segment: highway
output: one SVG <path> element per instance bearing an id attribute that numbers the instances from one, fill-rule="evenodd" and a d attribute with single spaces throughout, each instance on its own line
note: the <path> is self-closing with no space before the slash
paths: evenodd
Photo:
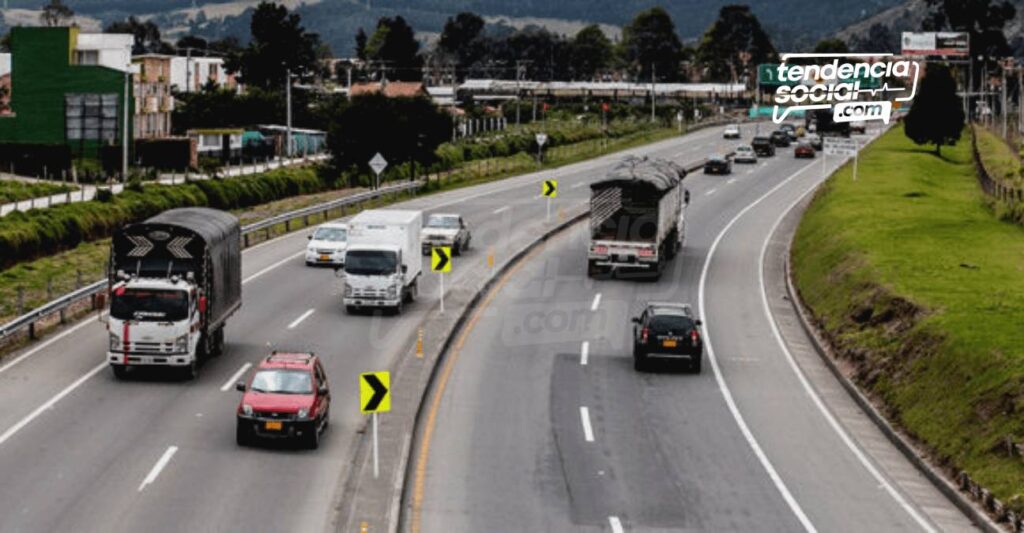
<path id="1" fill-rule="evenodd" d="M 226 326 L 227 352 L 204 365 L 197 380 L 183 383 L 151 375 L 117 382 L 104 362 L 107 333 L 93 317 L 0 360 L 0 515 L 0 531 L 148 531 L 321 531 L 331 529 L 362 417 L 357 410 L 357 373 L 385 368 L 412 351 L 418 326 L 437 297 L 436 275 L 425 273 L 419 300 L 400 317 L 348 316 L 341 306 L 341 283 L 330 270 L 305 267 L 302 256 L 308 231 L 300 231 L 243 252 L 243 306 Z M 312 350 L 322 356 L 333 393 L 332 421 L 318 451 L 236 447 L 233 416 L 239 399 L 232 383 L 272 350 Z M 558 169 L 412 200 L 397 207 L 461 213 L 474 229 L 473 249 L 455 260 L 455 270 L 445 284 L 456 288 L 472 269 L 483 269 L 488 247 L 499 257 L 529 242 L 546 226 L 546 204 L 539 196 L 541 178 L 557 178 L 561 187 L 554 211 L 585 204 L 589 191 L 585 186 L 621 156 L 617 154 Z M 744 455 L 746 448 L 714 393 L 710 373 L 693 380 L 706 396 L 691 399 L 688 390 L 663 390 L 666 395 L 683 395 L 694 403 L 656 423 L 667 426 L 685 422 L 706 441 L 676 443 L 697 452 L 721 437 L 719 472 L 745 493 L 757 488 L 763 507 L 777 507 L 764 473 Z M 699 178 L 694 200 L 694 252 L 710 230 L 745 202 L 744 189 L 795 165 L 784 156 L 751 174 L 737 174 L 737 183 Z M 515 372 L 531 369 L 540 380 L 517 392 L 508 390 L 540 433 L 552 429 L 546 408 L 551 382 L 552 347 L 568 350 L 569 339 L 537 347 Z M 733 147 L 713 128 L 627 152 L 656 155 L 687 163 L 702 159 L 710 150 Z M 577 388 L 558 386 L 559 405 L 568 406 L 573 394 L 594 394 L 566 359 L 554 369 Z M 639 379 L 612 365 L 605 369 L 606 379 L 622 378 L 615 391 L 629 394 L 656 376 Z M 594 371 L 615 362 L 610 339 L 594 342 Z M 488 454 L 493 437 L 476 432 L 449 436 Z M 617 292 L 607 288 L 604 310 L 627 302 L 631 285 L 621 285 Z M 561 273 L 569 279 L 578 278 L 579 258 L 566 249 Z M 599 511 L 596 499 L 577 515 L 585 523 Z M 617 335 L 623 315 L 609 315 L 609 335 Z M 610 446 L 604 419 L 595 419 L 603 446 Z M 478 423 L 445 417 L 444 426 L 472 425 L 487 433 Z M 480 379 L 494 379 L 495 366 L 479 370 Z M 547 442 L 524 432 L 518 436 L 542 447 Z M 452 475 L 448 481 L 466 479 L 465 488 L 479 488 L 480 482 Z M 597 417 L 614 414 L 589 400 Z M 687 255 L 685 272 L 691 272 L 699 256 Z M 785 520 L 785 513 L 777 510 L 761 519 Z M 555 458 L 548 448 L 527 459 Z M 561 411 L 556 416 L 566 431 L 574 431 Z M 496 397 L 482 398 L 477 410 L 491 404 Z M 438 455 L 432 468 L 445 464 L 446 456 Z M 501 358 L 515 343 L 490 355 Z M 640 420 L 654 421 L 655 412 L 647 412 Z M 693 468 L 683 457 L 677 468 Z M 637 415 L 626 408 L 614 416 Z M 711 197 L 713 181 L 721 191 Z M 508 464 L 503 473 L 523 466 Z M 517 475 L 502 482 L 518 483 Z"/>
<path id="2" fill-rule="evenodd" d="M 692 194 L 685 251 L 658 282 L 588 279 L 585 269 L 588 229 L 586 222 L 550 242 L 511 272 L 448 358 L 432 393 L 438 400 L 424 420 L 435 420 L 430 439 L 413 452 L 415 458 L 427 446 L 426 462 L 413 470 L 406 522 L 411 532 L 484 531 L 972 531 L 974 526 L 894 449 L 830 374 L 799 327 L 785 293 L 783 263 L 796 217 L 782 217 L 807 198 L 824 176 L 821 157 L 809 162 L 792 159 L 792 149 L 780 149 L 778 156 L 753 168 L 737 165 L 733 177 L 693 175 L 685 180 Z M 705 358 L 703 374 L 693 375 L 664 367 L 648 374 L 632 370 L 630 317 L 637 316 L 645 301 L 689 302 L 704 320 Z"/>

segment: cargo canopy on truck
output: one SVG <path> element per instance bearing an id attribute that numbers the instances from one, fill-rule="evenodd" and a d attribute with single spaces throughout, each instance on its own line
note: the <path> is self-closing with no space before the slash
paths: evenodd
<path id="1" fill-rule="evenodd" d="M 620 188 L 634 190 L 638 194 L 650 195 L 655 201 L 676 188 L 687 173 L 682 167 L 672 162 L 661 159 L 653 159 L 631 156 L 625 158 L 614 166 L 609 172 L 606 178 L 591 184 L 592 191 L 596 193 L 605 189 L 614 188 Z"/>
<path id="2" fill-rule="evenodd" d="M 601 240 L 656 241 L 661 242 L 670 232 L 681 208 L 680 183 L 687 173 L 682 167 L 668 160 L 631 157 L 627 157 L 612 168 L 604 180 L 591 183 L 591 222 L 592 238 Z"/>

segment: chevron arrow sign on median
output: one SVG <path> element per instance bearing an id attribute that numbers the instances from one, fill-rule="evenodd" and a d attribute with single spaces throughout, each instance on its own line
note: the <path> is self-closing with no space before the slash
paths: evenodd
<path id="1" fill-rule="evenodd" d="M 360 388 L 360 411 L 365 414 L 372 413 L 389 412 L 391 409 L 390 386 L 390 376 L 388 371 L 383 371 L 360 374 L 359 386 Z"/>
<path id="2" fill-rule="evenodd" d="M 558 184 L 557 180 L 546 180 L 543 182 L 542 195 L 549 198 L 553 198 L 557 197 Z"/>
<path id="3" fill-rule="evenodd" d="M 437 272 L 446 273 L 451 271 L 451 251 L 450 247 L 432 247 L 432 271 Z"/>

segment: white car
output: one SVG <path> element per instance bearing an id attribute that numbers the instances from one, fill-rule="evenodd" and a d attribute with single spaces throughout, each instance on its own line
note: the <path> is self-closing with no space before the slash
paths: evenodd
<path id="1" fill-rule="evenodd" d="M 738 124 L 729 124 L 723 132 L 723 138 L 730 139 L 738 139 L 741 137 L 740 128 Z"/>
<path id="2" fill-rule="evenodd" d="M 470 246 L 471 236 L 468 226 L 463 218 L 456 214 L 434 214 L 429 216 L 421 232 L 421 243 L 423 255 L 430 254 L 433 247 L 450 247 L 453 254 L 459 255 Z"/>
<path id="3" fill-rule="evenodd" d="M 306 249 L 305 258 L 306 264 L 310 266 L 321 264 L 322 265 L 343 266 L 345 262 L 345 257 L 348 240 L 348 225 L 343 223 L 326 223 L 321 225 L 308 237 L 309 241 Z"/>
<path id="4" fill-rule="evenodd" d="M 863 134 L 866 133 L 867 126 L 865 121 L 854 121 L 850 123 L 850 128 L 851 132 Z"/>
<path id="5" fill-rule="evenodd" d="M 736 147 L 733 159 L 735 163 L 757 163 L 758 158 L 753 148 L 749 145 L 744 144 Z"/>

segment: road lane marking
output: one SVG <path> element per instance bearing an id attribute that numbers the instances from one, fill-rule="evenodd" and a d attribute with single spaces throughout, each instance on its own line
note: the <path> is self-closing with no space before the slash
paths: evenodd
<path id="1" fill-rule="evenodd" d="M 1 374 L 25 359 L 47 348 L 63 338 L 71 334 L 88 325 L 92 324 L 92 321 L 86 318 L 82 322 L 63 331 L 52 338 L 20 355 L 9 362 L 0 367 L 0 374 Z M 106 314 L 104 312 L 100 314 Z"/>
<path id="2" fill-rule="evenodd" d="M 261 270 L 242 280 L 243 285 L 271 271 L 292 260 L 305 254 L 305 250 L 304 250 L 287 257 Z"/>
<path id="3" fill-rule="evenodd" d="M 9 428 L 0 436 L 0 444 L 4 443 L 12 436 L 62 399 L 80 386 L 81 384 L 101 371 L 108 365 L 105 362 L 98 365 L 75 381 L 36 409 Z"/>
<path id="4" fill-rule="evenodd" d="M 769 243 L 785 217 L 817 187 L 811 187 L 786 208 L 771 227 L 762 245 L 758 260 L 758 268 L 762 307 L 776 341 L 791 369 L 797 377 L 806 393 L 834 431 L 862 465 L 882 488 L 901 506 L 922 529 L 930 533 L 937 531 L 889 482 L 854 441 L 827 407 L 815 389 L 810 383 L 796 361 L 784 340 L 769 306 L 764 270 L 764 260 Z"/>
<path id="5" fill-rule="evenodd" d="M 309 309 L 297 318 L 286 327 L 290 330 L 298 326 L 298 325 L 315 312 L 315 309 Z"/>
<path id="6" fill-rule="evenodd" d="M 164 453 L 153 467 L 139 486 L 137 491 L 141 492 L 145 487 L 153 483 L 172 458 L 178 449 L 177 446 L 170 446 Z"/>
<path id="7" fill-rule="evenodd" d="M 707 355 L 720 391 L 736 423 L 745 439 L 778 491 L 806 532 L 813 533 L 817 531 L 778 473 L 753 434 L 739 410 L 715 357 L 709 328 L 706 327 L 704 343 Z M 701 273 L 698 289 L 699 316 L 706 319 L 705 290 L 709 269 L 715 253 L 721 241 L 736 222 L 749 211 L 808 169 L 811 165 L 806 165 L 789 176 L 753 202 L 749 204 L 732 218 L 716 237 L 708 251 Z"/>
<path id="8" fill-rule="evenodd" d="M 613 533 L 624 533 L 624 530 L 620 520 L 617 516 L 609 516 L 609 522 L 610 526 Z"/>
<path id="9" fill-rule="evenodd" d="M 588 364 L 589 348 L 589 341 L 583 341 L 581 345 L 581 353 L 580 364 L 584 366 Z"/>
<path id="10" fill-rule="evenodd" d="M 509 209 L 512 206 L 507 205 L 505 206 L 500 208 L 493 211 L 493 214 L 499 214 Z"/>
<path id="11" fill-rule="evenodd" d="M 738 180 L 735 178 L 730 178 L 727 180 L 727 184 L 732 184 L 736 182 Z"/>
<path id="12" fill-rule="evenodd" d="M 602 295 L 600 294 L 602 293 L 597 293 L 594 298 L 591 307 L 591 311 L 596 311 L 598 308 L 600 304 Z"/>
<path id="13" fill-rule="evenodd" d="M 235 383 L 239 380 L 244 373 L 251 367 L 251 363 L 247 363 L 243 364 L 241 368 L 228 379 L 220 389 L 222 392 L 227 391 L 233 387 Z"/>
<path id="14" fill-rule="evenodd" d="M 588 182 L 581 182 L 570 187 L 570 189 L 576 189 L 581 187 L 588 184 L 586 183 Z"/>
<path id="15" fill-rule="evenodd" d="M 589 409 L 584 406 L 580 406 L 580 412 L 581 420 L 583 428 L 584 436 L 586 442 L 594 442 L 594 437 L 593 432 L 589 415 Z"/>
<path id="16" fill-rule="evenodd" d="M 712 188 L 712 189 L 706 192 L 705 195 L 708 196 L 712 195 L 716 192 L 717 188 Z"/>

